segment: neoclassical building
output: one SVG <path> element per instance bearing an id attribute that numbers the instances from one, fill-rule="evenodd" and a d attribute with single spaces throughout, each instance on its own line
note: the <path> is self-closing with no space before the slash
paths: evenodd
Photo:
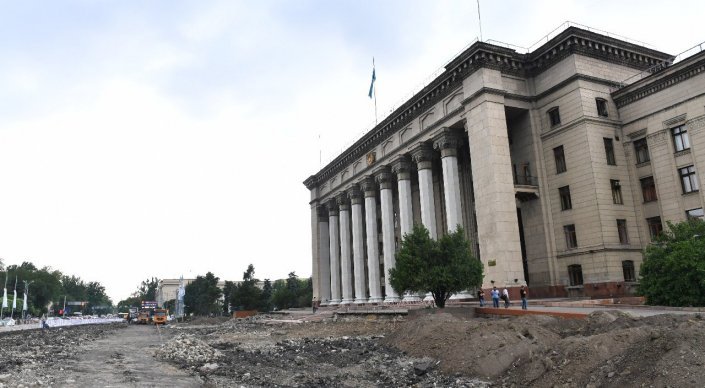
<path id="1" fill-rule="evenodd" d="M 678 222 L 690 217 L 703 217 L 704 194 L 699 189 L 705 167 L 705 52 L 698 52 L 684 59 L 635 44 L 570 26 L 540 47 L 526 54 L 498 45 L 478 41 L 447 64 L 439 76 L 303 184 L 310 192 L 314 297 L 328 305 L 391 302 L 412 296 L 396 294 L 387 281 L 387 269 L 392 268 L 402 236 L 419 222 L 436 238 L 461 224 L 473 244 L 473 255 L 484 263 L 484 288 L 507 287 L 515 292 L 518 286 L 528 284 L 533 296 L 604 296 L 630 294 L 637 285 L 643 249 L 668 221 Z"/>

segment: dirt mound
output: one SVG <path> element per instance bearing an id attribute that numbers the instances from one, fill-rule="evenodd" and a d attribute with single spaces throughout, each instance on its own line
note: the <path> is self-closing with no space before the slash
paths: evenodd
<path id="1" fill-rule="evenodd" d="M 556 318 L 530 317 L 511 320 L 494 320 L 474 319 L 466 322 L 446 314 L 434 314 L 407 321 L 394 333 L 383 339 L 383 343 L 419 357 L 428 356 L 441 361 L 440 368 L 447 373 L 460 373 L 481 378 L 493 379 L 512 366 L 515 360 L 546 351 L 551 346 L 560 339 L 559 335 L 543 327 L 540 322 L 552 321 Z"/>
<path id="2" fill-rule="evenodd" d="M 700 386 L 705 377 L 705 339 L 702 335 L 705 325 L 704 321 L 692 315 L 662 315 L 639 318 L 617 311 L 594 312 L 585 320 L 571 320 L 542 316 L 526 316 L 518 318 L 460 320 L 434 316 L 424 316 L 406 322 L 394 333 L 387 336 L 382 343 L 418 357 L 429 356 L 440 361 L 439 367 L 447 374 L 460 373 L 465 376 L 484 378 L 503 386 L 550 387 L 554 386 L 585 387 L 613 386 L 617 387 L 646 386 Z"/>

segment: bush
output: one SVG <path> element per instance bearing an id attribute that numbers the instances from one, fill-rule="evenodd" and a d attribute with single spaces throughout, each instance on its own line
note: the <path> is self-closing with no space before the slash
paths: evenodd
<path id="1" fill-rule="evenodd" d="M 667 223 L 668 229 L 658 238 L 646 248 L 644 262 L 641 267 L 639 291 L 646 299 L 647 304 L 653 305 L 676 306 L 705 306 L 705 222 L 700 220 L 689 220 L 677 224 Z"/>

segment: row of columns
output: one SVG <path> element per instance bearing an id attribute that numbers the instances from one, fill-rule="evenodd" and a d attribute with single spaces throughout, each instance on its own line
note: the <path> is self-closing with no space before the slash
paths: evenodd
<path id="1" fill-rule="evenodd" d="M 395 235 L 393 186 L 395 174 L 398 190 L 399 220 L 401 236 L 411 233 L 413 226 L 413 211 L 411 185 L 411 161 L 407 155 L 398 157 L 390 166 L 383 166 L 374 171 L 373 175 L 365 177 L 359 184 L 354 184 L 328 201 L 326 205 L 328 216 L 322 210 L 319 214 L 319 252 L 320 298 L 323 304 L 336 305 L 340 304 L 385 303 L 396 302 L 401 298 L 389 283 L 388 271 L 395 266 Z M 432 164 L 435 148 L 441 153 L 444 188 L 445 207 L 448 231 L 452 231 L 462 224 L 462 213 L 457 154 L 458 147 L 462 144 L 462 136 L 454 130 L 444 128 L 433 140 L 433 148 L 427 143 L 420 143 L 411 150 L 411 157 L 417 166 L 420 198 L 421 223 L 428 229 L 431 237 L 437 239 Z M 380 209 L 382 222 L 382 254 L 385 273 L 385 295 L 381 294 L 380 280 L 376 191 L 379 184 Z M 367 280 L 365 274 L 365 259 L 367 266 Z M 365 256 L 365 235 L 367 251 Z"/>

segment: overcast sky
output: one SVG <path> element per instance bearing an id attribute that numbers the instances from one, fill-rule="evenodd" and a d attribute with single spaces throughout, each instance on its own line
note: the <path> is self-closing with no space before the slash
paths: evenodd
<path id="1" fill-rule="evenodd" d="M 480 34 L 476 0 L 452 1 L 94 1 L 0 1 L 0 256 L 7 265 L 29 261 L 104 284 L 115 303 L 131 294 L 143 279 L 191 277 L 210 271 L 222 279 L 238 280 L 250 262 L 254 264 L 257 278 L 283 278 L 292 270 L 302 277 L 311 276 L 311 253 L 309 193 L 301 182 L 333 157 L 374 123 L 374 105 L 367 96 L 374 55 L 377 69 L 377 101 L 380 118 Z M 641 1 L 486 1 L 481 1 L 483 37 L 527 47 L 568 20 L 649 43 L 652 48 L 675 54 L 705 40 L 705 2 L 695 1 L 677 6 Z"/>

